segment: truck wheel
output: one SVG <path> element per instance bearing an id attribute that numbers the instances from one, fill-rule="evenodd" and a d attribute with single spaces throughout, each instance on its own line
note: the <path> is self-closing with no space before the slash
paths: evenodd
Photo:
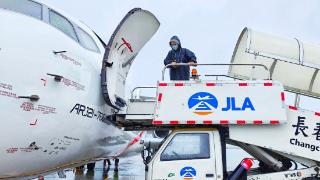
<path id="1" fill-rule="evenodd" d="M 264 173 L 269 173 L 274 172 L 274 170 L 264 163 L 260 161 L 259 164 L 259 170 Z"/>
<path id="2" fill-rule="evenodd" d="M 303 178 L 303 180 L 320 180 L 320 177 L 306 177 L 308 178 Z"/>

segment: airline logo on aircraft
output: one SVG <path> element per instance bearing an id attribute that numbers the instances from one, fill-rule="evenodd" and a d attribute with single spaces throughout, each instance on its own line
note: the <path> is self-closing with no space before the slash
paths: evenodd
<path id="1" fill-rule="evenodd" d="M 218 106 L 218 101 L 215 96 L 209 93 L 205 92 L 200 92 L 191 96 L 188 101 L 188 106 L 195 114 L 202 115 L 208 115 L 213 113 L 213 109 L 216 109 Z"/>
<path id="2" fill-rule="evenodd" d="M 198 115 L 208 115 L 213 113 L 213 109 L 217 109 L 218 107 L 218 102 L 217 98 L 213 95 L 207 92 L 199 92 L 194 94 L 190 97 L 188 101 L 188 105 L 189 109 L 193 111 L 193 113 L 197 114 Z M 222 105 L 221 111 L 244 111 L 248 110 L 255 111 L 255 108 L 250 98 L 249 97 L 245 97 L 243 101 L 239 107 L 239 103 L 236 97 L 226 97 L 226 101 L 225 105 Z"/>
<path id="3" fill-rule="evenodd" d="M 180 176 L 184 178 L 184 180 L 192 180 L 194 176 L 195 178 L 196 174 L 196 170 L 192 167 L 185 167 L 181 169 L 180 172 Z"/>

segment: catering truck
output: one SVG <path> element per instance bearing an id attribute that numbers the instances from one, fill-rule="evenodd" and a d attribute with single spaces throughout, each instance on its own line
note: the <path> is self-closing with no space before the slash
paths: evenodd
<path id="1" fill-rule="evenodd" d="M 167 82 L 159 81 L 157 89 L 157 97 L 153 108 L 142 107 L 145 102 L 147 107 L 151 105 L 150 101 L 131 100 L 129 107 L 125 124 L 132 124 L 126 128 L 139 128 L 139 122 L 145 115 L 146 119 L 140 125 L 144 128 L 148 128 L 156 130 L 172 130 L 154 153 L 147 158 L 147 180 L 180 179 L 197 179 L 201 180 L 210 179 L 222 179 L 231 178 L 232 172 L 226 172 L 226 144 L 234 145 L 243 149 L 259 161 L 259 167 L 248 172 L 248 179 L 302 179 L 314 177 L 318 177 L 320 156 L 319 129 L 320 113 L 302 110 L 292 106 L 285 105 L 284 89 L 281 83 L 269 80 L 263 81 L 258 80 L 252 81 L 209 81 L 193 80 L 186 82 Z M 130 106 L 132 105 L 140 108 L 139 115 Z M 146 121 L 151 112 L 153 118 Z"/>
<path id="2" fill-rule="evenodd" d="M 195 73 L 190 81 L 164 81 L 164 75 L 165 67 L 162 80 L 157 83 L 155 97 L 151 98 L 144 97 L 132 98 L 127 102 L 127 107 L 123 115 L 118 115 L 116 121 L 127 130 L 148 129 L 158 132 L 168 132 L 161 143 L 156 146 L 146 143 L 147 154 L 143 155 L 146 166 L 146 180 L 172 180 L 176 179 L 195 180 L 247 179 L 252 180 L 298 180 L 320 179 L 320 113 L 300 108 L 299 103 L 300 96 L 307 96 L 315 99 L 319 98 L 320 86 L 320 76 L 318 79 L 318 68 L 313 57 L 319 57 L 319 47 L 302 42 L 296 39 L 290 40 L 259 33 L 245 28 L 240 37 L 236 47 L 230 64 L 197 64 L 198 68 L 202 66 L 229 66 L 229 71 L 227 75 L 206 75 L 215 76 L 214 80 L 201 78 Z M 248 159 L 244 159 L 234 171 L 227 171 L 227 161 L 226 144 L 237 146 L 252 156 Z M 287 105 L 286 95 L 294 96 L 295 103 Z M 135 89 L 151 88 L 149 87 L 139 87 Z M 181 66 L 189 64 L 179 64 L 176 66 Z"/>

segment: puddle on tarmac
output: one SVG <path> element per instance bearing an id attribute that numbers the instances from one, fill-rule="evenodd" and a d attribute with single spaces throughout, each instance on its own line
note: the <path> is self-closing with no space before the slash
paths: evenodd
<path id="1" fill-rule="evenodd" d="M 110 166 L 106 165 L 104 169 L 103 166 L 103 161 L 96 162 L 95 168 L 94 172 L 87 172 L 87 169 L 85 168 L 82 173 L 77 172 L 76 174 L 73 169 L 66 169 L 65 172 L 66 178 L 59 178 L 58 174 L 56 173 L 46 176 L 45 175 L 45 180 L 80 180 L 144 180 L 145 178 L 145 174 L 144 169 L 145 167 L 143 163 L 140 155 L 136 155 L 138 156 L 134 156 L 126 158 L 121 158 L 119 164 L 119 168 L 118 172 L 115 172 L 114 169 L 115 168 L 113 159 L 112 161 L 111 159 L 111 164 Z"/>
<path id="2" fill-rule="evenodd" d="M 45 180 L 103 180 L 145 180 L 145 167 L 143 163 L 140 155 L 130 157 L 122 158 L 121 157 L 119 165 L 119 171 L 117 172 L 114 171 L 115 166 L 114 165 L 114 161 L 111 161 L 111 165 L 108 171 L 108 164 L 103 169 L 103 161 L 96 162 L 95 171 L 93 172 L 87 172 L 87 169 L 84 170 L 83 173 L 76 173 L 71 169 L 65 170 L 66 178 L 59 178 L 58 174 L 56 173 L 46 176 L 45 175 Z M 232 171 L 239 164 L 243 158 L 248 157 L 252 157 L 246 153 L 242 150 L 236 147 L 228 146 L 227 151 L 227 167 L 228 171 Z"/>

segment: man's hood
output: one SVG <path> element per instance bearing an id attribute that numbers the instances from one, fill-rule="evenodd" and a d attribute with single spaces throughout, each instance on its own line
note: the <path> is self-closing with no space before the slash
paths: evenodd
<path id="1" fill-rule="evenodd" d="M 170 42 L 174 41 L 175 42 L 180 45 L 181 48 L 181 43 L 179 38 L 177 37 L 179 36 L 173 36 L 172 38 L 171 36 Z"/>

